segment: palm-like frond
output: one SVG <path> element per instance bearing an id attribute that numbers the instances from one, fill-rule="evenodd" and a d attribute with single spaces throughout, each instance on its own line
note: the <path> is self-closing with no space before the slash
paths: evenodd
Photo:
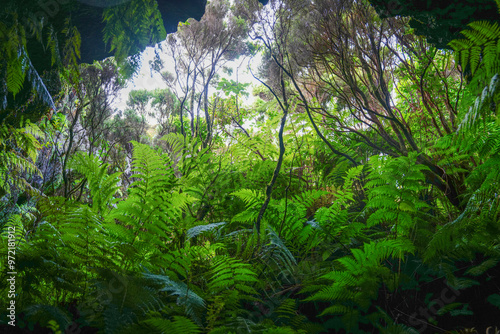
<path id="1" fill-rule="evenodd" d="M 73 155 L 68 166 L 82 174 L 87 178 L 91 196 L 93 202 L 92 207 L 96 212 L 100 212 L 103 215 L 107 213 L 112 202 L 113 197 L 119 188 L 118 184 L 120 173 L 115 173 L 111 175 L 107 173 L 109 165 L 107 164 L 102 164 L 97 157 L 79 152 Z"/>

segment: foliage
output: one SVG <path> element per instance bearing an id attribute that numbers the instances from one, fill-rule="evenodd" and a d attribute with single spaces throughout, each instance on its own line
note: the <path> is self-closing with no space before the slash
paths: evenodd
<path id="1" fill-rule="evenodd" d="M 496 20 L 494 13 L 495 6 L 493 1 L 477 1 L 473 2 L 449 1 L 445 1 L 430 3 L 423 5 L 415 1 L 402 1 L 398 0 L 391 2 L 376 0 L 369 0 L 381 17 L 407 16 L 411 18 L 410 23 L 416 34 L 425 36 L 427 40 L 434 44 L 440 48 L 449 48 L 448 44 L 451 40 L 459 38 L 459 34 L 463 27 L 471 22 L 488 20 L 492 22 Z"/>
<path id="2" fill-rule="evenodd" d="M 0 50 L 2 55 L 0 59 L 0 73 L 2 73 L 2 80 L 0 84 L 1 99 L 0 104 L 0 110 L 11 108 L 14 102 L 8 100 L 8 93 L 12 94 L 14 101 L 17 94 L 20 93 L 26 80 L 32 88 L 38 98 L 51 107 L 55 109 L 53 100 L 46 87 L 32 63 L 27 48 L 27 40 L 34 35 L 39 42 L 43 42 L 42 34 L 38 30 L 43 22 L 32 21 L 31 25 L 19 20 L 19 13 L 15 11 L 10 13 L 8 17 L 2 16 L 0 23 Z M 47 44 L 51 45 L 51 54 L 53 61 L 57 58 L 58 49 L 56 44 L 51 43 L 52 35 L 49 34 Z M 2 114 L 2 120 L 6 117 Z"/>
<path id="3" fill-rule="evenodd" d="M 112 7 L 105 10 L 103 17 L 106 24 L 104 31 L 104 42 L 110 44 L 110 50 L 115 52 L 115 57 L 120 61 L 124 61 L 127 56 L 136 54 L 146 46 L 150 44 L 152 40 L 162 40 L 166 38 L 166 33 L 158 6 L 157 2 L 152 0 L 133 0 L 125 5 Z"/>
<path id="4" fill-rule="evenodd" d="M 125 110 L 114 110 L 113 99 L 124 85 L 119 70 L 126 57 L 154 41 L 147 37 L 164 38 L 158 2 L 137 0 L 105 9 L 107 39 L 119 59 L 78 66 L 80 36 L 69 21 L 60 26 L 64 44 L 42 28 L 40 40 L 49 48 L 65 50 L 59 63 L 62 88 L 54 98 L 61 111 L 35 124 L 26 118 L 5 120 L 0 127 L 0 280 L 5 283 L 15 270 L 16 325 L 28 331 L 127 333 L 423 333 L 437 328 L 451 332 L 473 327 L 485 333 L 498 311 L 498 293 L 500 216 L 499 183 L 500 144 L 497 48 L 498 30 L 494 23 L 471 23 L 462 40 L 452 42 L 455 52 L 441 51 L 413 33 L 407 18 L 380 18 L 366 2 L 272 0 L 267 8 L 250 1 L 211 0 L 203 20 L 181 23 L 177 34 L 169 36 L 151 66 L 162 72 L 162 50 L 174 57 L 175 73 L 161 73 L 166 86 L 155 91 L 132 90 Z M 31 80 L 29 57 L 13 51 L 29 47 L 27 24 L 12 18 L 11 45 L 1 42 L 0 71 L 9 100 L 24 101 L 26 80 Z M 222 70 L 231 60 L 248 55 L 263 57 L 260 72 L 254 71 L 256 58 L 250 58 L 250 71 L 262 85 L 254 89 L 256 102 L 249 103 L 248 84 Z M 6 307 L 1 312 L 0 331 L 8 328 Z M 11 285 L 1 284 L 0 294 L 8 297 Z M 150 126 L 148 117 L 155 117 L 159 126 Z M 17 104 L 18 116 L 26 109 Z"/>
<path id="5" fill-rule="evenodd" d="M 363 249 L 352 249 L 352 257 L 343 257 L 337 260 L 340 268 L 320 277 L 330 283 L 316 287 L 312 286 L 307 288 L 308 291 L 315 289 L 322 289 L 306 299 L 310 301 L 322 300 L 331 301 L 333 305 L 324 309 L 321 315 L 332 314 L 340 314 L 344 315 L 342 320 L 346 329 L 352 331 L 358 328 L 361 316 L 366 316 L 369 309 L 377 298 L 380 284 L 386 285 L 391 292 L 397 288 L 400 276 L 381 264 L 390 259 L 403 259 L 406 254 L 415 251 L 413 246 L 408 240 L 400 239 L 398 240 L 385 240 L 364 244 Z"/>
<path id="6" fill-rule="evenodd" d="M 369 188 L 367 208 L 373 208 L 377 210 L 371 214 L 367 220 L 367 225 L 372 226 L 380 224 L 384 225 L 388 224 L 387 228 L 394 234 L 415 239 L 415 230 L 429 218 L 424 216 L 424 210 L 429 207 L 425 202 L 421 200 L 423 192 L 427 187 L 424 182 L 425 178 L 422 171 L 429 168 L 415 163 L 415 156 L 411 157 L 387 158 L 385 159 L 378 156 L 374 156 L 370 158 L 370 175 L 369 180 L 365 186 Z"/>
<path id="7" fill-rule="evenodd" d="M 452 40 L 449 44 L 456 52 L 456 57 L 466 71 L 470 71 L 469 79 L 471 80 L 469 87 L 473 89 L 482 87 L 487 83 L 486 80 L 499 72 L 500 66 L 498 60 L 500 41 L 500 28 L 497 22 L 480 21 L 470 22 L 468 29 L 461 31 L 465 38 Z M 499 14 L 500 12 L 500 2 L 496 1 Z"/>
<path id="8" fill-rule="evenodd" d="M 41 136 L 41 131 L 38 126 L 27 121 L 24 127 L 18 129 L 3 123 L 0 126 L 0 196 L 7 194 L 11 195 L 13 191 L 24 191 L 28 190 L 33 193 L 35 191 L 26 180 L 26 176 L 40 173 L 35 164 L 37 156 L 37 151 L 42 147 L 36 136 Z"/>

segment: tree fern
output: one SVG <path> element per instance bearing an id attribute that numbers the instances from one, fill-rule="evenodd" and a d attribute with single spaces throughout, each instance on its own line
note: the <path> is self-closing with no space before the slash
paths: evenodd
<path id="1" fill-rule="evenodd" d="M 193 238 L 205 232 L 212 231 L 216 229 L 225 225 L 227 223 L 223 222 L 219 222 L 221 223 L 215 223 L 204 225 L 199 225 L 191 228 L 187 231 L 186 236 L 189 239 Z"/>
<path id="2" fill-rule="evenodd" d="M 492 106 L 498 106 L 498 75 L 493 75 L 489 85 L 485 87 L 481 96 L 477 98 L 474 104 L 465 115 L 458 129 L 455 140 L 459 146 L 461 153 L 474 157 L 479 160 L 479 165 L 469 173 L 465 181 L 468 188 L 465 198 L 467 204 L 465 210 L 455 219 L 441 227 L 432 237 L 427 249 L 426 260 L 437 259 L 441 256 L 452 257 L 472 257 L 477 250 L 498 258 L 498 253 L 495 249 L 499 242 L 497 225 L 500 218 L 500 201 L 496 195 L 500 178 L 500 173 L 497 167 L 500 162 L 500 129 L 493 113 Z M 463 140 L 466 138 L 474 138 L 474 140 Z"/>

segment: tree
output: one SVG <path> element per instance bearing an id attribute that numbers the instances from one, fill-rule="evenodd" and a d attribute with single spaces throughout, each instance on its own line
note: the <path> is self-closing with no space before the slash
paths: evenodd
<path id="1" fill-rule="evenodd" d="M 171 90 L 167 89 L 159 89 L 152 92 L 152 96 L 151 105 L 156 111 L 149 115 L 155 118 L 158 125 L 158 137 L 162 137 L 168 133 L 177 132 L 177 128 L 175 122 L 179 114 L 180 109 L 179 102 L 176 96 Z"/>
<path id="2" fill-rule="evenodd" d="M 209 90 L 213 84 L 219 70 L 229 61 L 236 58 L 244 53 L 246 47 L 242 40 L 246 33 L 246 22 L 236 16 L 238 8 L 232 8 L 229 2 L 224 0 L 212 1 L 207 5 L 206 12 L 200 21 L 190 20 L 179 26 L 178 32 L 167 39 L 167 45 L 169 56 L 173 59 L 175 67 L 175 74 L 164 73 L 163 76 L 170 89 L 176 93 L 181 105 L 181 129 L 183 129 L 183 116 L 184 110 L 190 114 L 191 132 L 192 137 L 199 137 L 205 148 L 211 142 L 213 135 L 213 113 L 209 102 L 210 94 Z M 206 129 L 206 135 L 202 138 L 200 126 L 200 110 L 204 115 L 204 121 Z M 161 71 L 163 65 L 158 57 L 158 61 L 154 64 L 157 71 Z"/>
<path id="3" fill-rule="evenodd" d="M 127 102 L 127 106 L 138 114 L 140 121 L 141 127 L 140 125 L 139 133 L 144 133 L 146 128 L 149 103 L 151 99 L 151 95 L 150 92 L 144 89 L 145 90 L 132 90 L 129 94 L 129 98 Z"/>
<path id="4" fill-rule="evenodd" d="M 89 102 L 88 106 L 84 111 L 81 117 L 80 123 L 85 132 L 85 136 L 87 139 L 88 145 L 85 149 L 89 155 L 96 154 L 98 149 L 103 149 L 109 139 L 107 133 L 111 130 L 109 121 L 114 111 L 111 105 L 119 90 L 124 87 L 124 83 L 118 71 L 117 65 L 110 59 L 100 62 L 96 62 L 90 66 L 86 66 L 82 71 L 82 81 L 85 97 Z M 104 154 L 103 158 L 106 159 Z"/>
<path id="5" fill-rule="evenodd" d="M 460 196 L 463 191 L 464 174 L 450 175 L 438 163 L 438 157 L 429 150 L 437 138 L 449 135 L 457 128 L 458 103 L 462 87 L 460 74 L 456 69 L 449 53 L 433 49 L 422 39 L 408 33 L 406 21 L 400 18 L 380 19 L 368 4 L 360 2 L 326 0 L 312 3 L 292 1 L 288 2 L 292 14 L 301 17 L 294 20 L 292 15 L 282 16 L 287 28 L 295 33 L 286 35 L 281 34 L 269 57 L 288 77 L 315 131 L 331 149 L 333 153 L 343 156 L 356 165 L 364 158 L 354 156 L 350 145 L 333 145 L 329 142 L 358 142 L 384 154 L 396 157 L 413 152 L 419 153 L 418 162 L 428 166 L 427 181 L 440 189 L 453 205 L 461 207 Z M 432 135 L 422 136 L 417 129 L 422 122 L 428 125 Z M 263 35 L 256 35 L 259 40 Z M 470 167 L 466 164 L 461 169 Z M 320 126 L 329 130 L 321 130 Z"/>
<path id="6" fill-rule="evenodd" d="M 52 91 L 49 82 L 44 78 L 44 72 L 61 70 L 61 66 L 66 66 L 68 59 L 90 63 L 96 60 L 101 60 L 114 54 L 129 74 L 134 70 L 138 60 L 138 54 L 147 46 L 151 46 L 163 40 L 166 36 L 166 32 L 175 32 L 177 23 L 191 17 L 200 18 L 204 14 L 205 0 L 189 0 L 181 2 L 166 0 L 134 0 L 122 1 L 115 6 L 116 2 L 92 2 L 73 0 L 43 0 L 39 1 L 17 0 L 9 0 L 4 3 L 0 17 L 0 120 L 18 114 L 33 94 L 37 99 L 35 103 L 30 103 L 27 110 L 22 110 L 25 117 L 37 121 L 51 108 L 56 111 L 57 107 L 52 100 L 52 96 L 58 93 L 56 85 Z M 83 33 L 85 37 L 82 44 L 80 37 Z M 133 57 L 127 61 L 128 56 Z"/>
<path id="7" fill-rule="evenodd" d="M 90 65 L 81 65 L 76 74 L 64 82 L 67 92 L 61 102 L 63 106 L 61 111 L 67 115 L 63 124 L 58 125 L 62 127 L 56 130 L 61 134 L 54 137 L 52 143 L 61 161 L 62 173 L 64 184 L 64 196 L 69 197 L 78 189 L 82 189 L 85 183 L 83 180 L 77 187 L 72 188 L 71 173 L 68 169 L 68 163 L 72 155 L 80 150 L 86 152 L 89 156 L 101 151 L 105 160 L 114 144 L 109 142 L 110 121 L 113 111 L 110 105 L 123 85 L 123 79 L 118 71 L 117 65 L 111 58 L 107 60 Z"/>

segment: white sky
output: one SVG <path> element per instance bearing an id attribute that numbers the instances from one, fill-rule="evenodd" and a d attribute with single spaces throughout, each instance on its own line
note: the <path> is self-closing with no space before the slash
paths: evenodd
<path id="1" fill-rule="evenodd" d="M 122 111 L 126 109 L 126 104 L 129 93 L 133 90 L 139 90 L 143 89 L 150 90 L 167 87 L 159 73 L 150 69 L 149 62 L 155 58 L 154 48 L 148 47 L 141 55 L 141 64 L 137 74 L 127 82 L 126 88 L 122 89 L 112 105 Z M 217 73 L 222 77 L 236 81 L 236 68 L 239 67 L 238 74 L 238 82 L 243 83 L 251 83 L 252 85 L 246 88 L 249 96 L 245 101 L 244 105 L 251 105 L 255 100 L 251 93 L 254 85 L 259 85 L 259 82 L 252 77 L 247 68 L 250 59 L 241 57 L 235 61 L 226 64 L 227 67 L 233 68 L 233 72 L 231 76 L 226 73 Z M 173 73 L 175 72 L 173 68 L 174 64 L 172 60 L 164 59 L 164 70 Z M 260 62 L 260 56 L 255 56 L 252 62 L 252 67 L 254 74 Z M 215 89 L 211 88 L 211 93 L 215 93 Z"/>

